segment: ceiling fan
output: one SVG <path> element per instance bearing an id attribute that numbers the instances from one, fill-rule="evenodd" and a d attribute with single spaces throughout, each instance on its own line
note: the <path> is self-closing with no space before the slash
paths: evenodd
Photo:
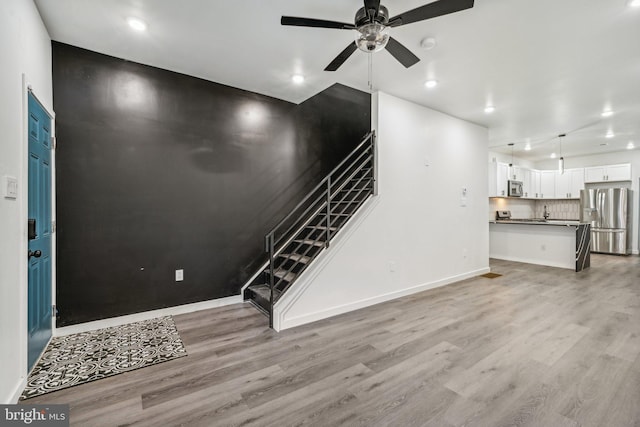
<path id="1" fill-rule="evenodd" d="M 408 24 L 472 8 L 475 0 L 439 0 L 389 18 L 387 7 L 380 5 L 380 0 L 364 0 L 364 6 L 356 12 L 354 24 L 308 18 L 282 16 L 281 25 L 353 30 L 358 30 L 355 42 L 350 44 L 326 67 L 324 71 L 336 71 L 358 48 L 369 53 L 376 52 L 386 48 L 392 56 L 407 68 L 419 62 L 419 58 L 403 45 L 389 35 L 389 28 Z"/>

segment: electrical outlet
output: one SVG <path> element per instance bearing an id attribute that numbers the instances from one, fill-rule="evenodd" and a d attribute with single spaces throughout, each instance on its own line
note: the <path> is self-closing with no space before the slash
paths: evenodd
<path id="1" fill-rule="evenodd" d="M 175 280 L 176 282 L 183 281 L 184 277 L 183 269 L 178 269 L 176 270 L 175 271 Z"/>
<path id="2" fill-rule="evenodd" d="M 388 264 L 390 273 L 391 271 L 392 273 L 397 271 L 397 263 L 394 261 L 389 261 Z"/>

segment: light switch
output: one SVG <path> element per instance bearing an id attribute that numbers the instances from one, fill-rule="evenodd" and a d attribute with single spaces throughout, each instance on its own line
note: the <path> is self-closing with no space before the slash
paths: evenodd
<path id="1" fill-rule="evenodd" d="M 3 176 L 3 194 L 5 198 L 10 199 L 17 199 L 18 193 L 18 185 L 17 178 L 10 176 Z"/>

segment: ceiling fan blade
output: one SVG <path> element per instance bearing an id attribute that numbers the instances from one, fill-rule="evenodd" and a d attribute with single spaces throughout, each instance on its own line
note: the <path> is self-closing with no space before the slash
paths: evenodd
<path id="1" fill-rule="evenodd" d="M 325 68 L 325 71 L 335 71 L 354 53 L 357 48 L 356 42 L 352 42 Z"/>
<path id="2" fill-rule="evenodd" d="M 290 26 L 315 27 L 319 28 L 342 29 L 356 29 L 356 26 L 354 24 L 344 23 L 339 22 L 308 18 L 294 17 L 286 16 L 282 16 L 281 21 L 281 25 Z"/>
<path id="3" fill-rule="evenodd" d="M 474 0 L 438 0 L 398 15 L 389 19 L 388 26 L 395 27 L 412 23 L 452 13 L 468 9 L 474 7 Z"/>
<path id="4" fill-rule="evenodd" d="M 401 63 L 404 67 L 409 68 L 421 60 L 415 55 L 407 48 L 396 40 L 394 38 L 390 37 L 386 46 L 386 48 L 393 57 Z"/>

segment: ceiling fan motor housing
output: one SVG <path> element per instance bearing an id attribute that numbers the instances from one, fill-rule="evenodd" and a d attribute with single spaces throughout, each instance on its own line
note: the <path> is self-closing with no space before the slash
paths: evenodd
<path id="1" fill-rule="evenodd" d="M 355 20 L 355 26 L 360 27 L 366 24 L 371 23 L 367 11 L 364 7 L 359 9 L 356 13 Z M 387 25 L 389 17 L 387 8 L 381 5 L 380 4 L 377 14 L 374 16 L 373 21 L 380 24 Z"/>

